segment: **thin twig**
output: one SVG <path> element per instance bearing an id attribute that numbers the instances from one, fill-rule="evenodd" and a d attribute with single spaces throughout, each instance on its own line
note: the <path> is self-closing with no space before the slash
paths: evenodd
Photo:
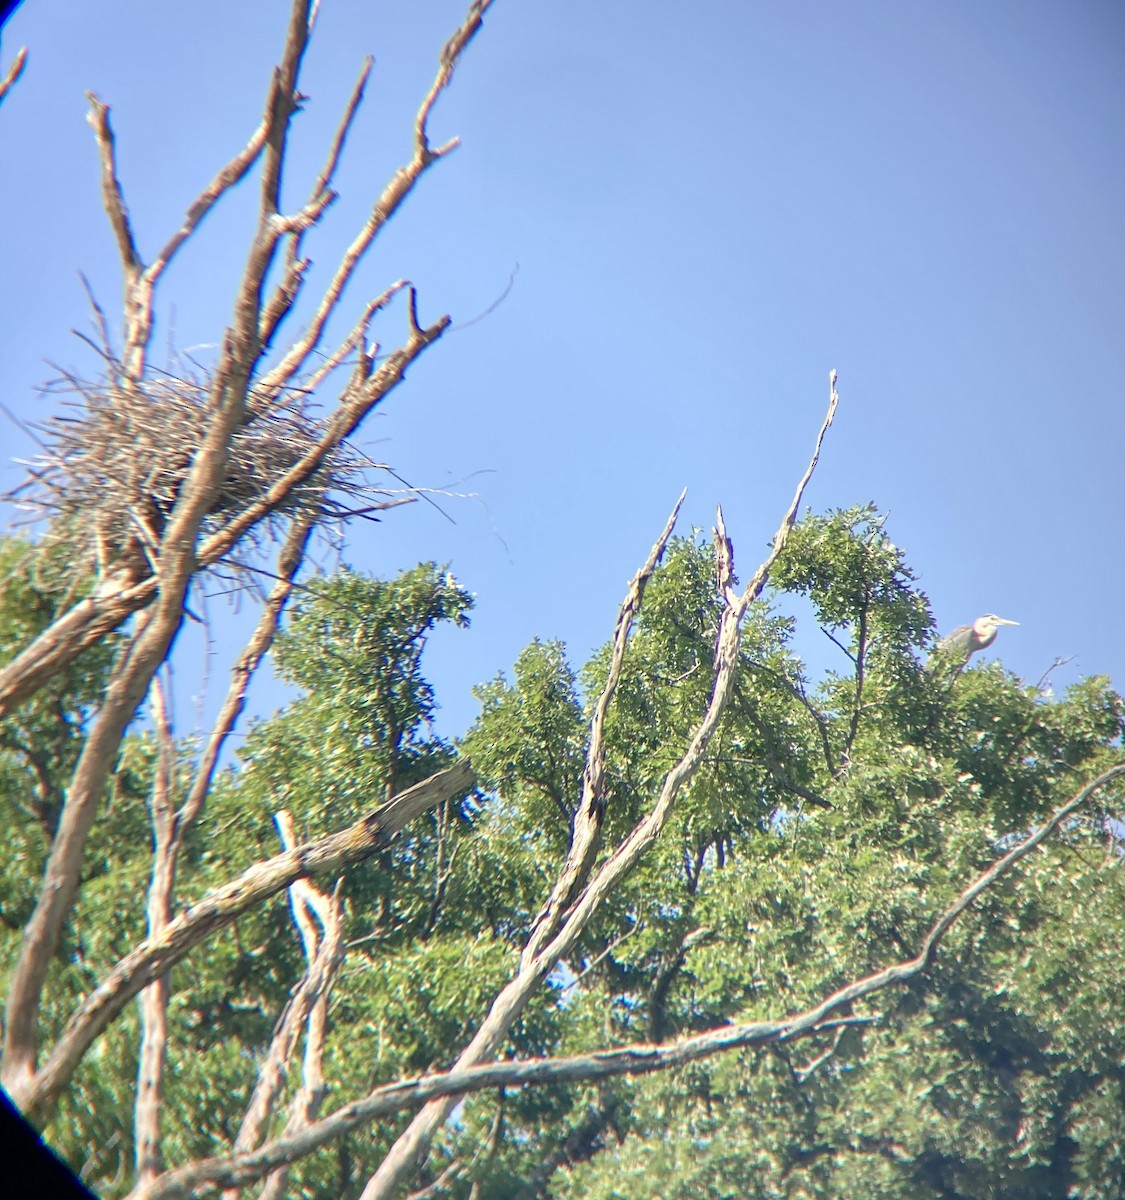
<path id="1" fill-rule="evenodd" d="M 1073 660 L 1074 656 L 1056 657 L 1053 661 L 1042 674 L 1035 686 L 1036 692 L 1042 692 L 1050 676 L 1054 671 L 1067 665 Z"/>
<path id="2" fill-rule="evenodd" d="M 498 296 L 482 311 L 473 317 L 453 325 L 449 330 L 451 334 L 463 331 L 482 321 L 494 312 L 505 301 L 512 290 L 520 267 L 517 261 L 504 288 Z"/>

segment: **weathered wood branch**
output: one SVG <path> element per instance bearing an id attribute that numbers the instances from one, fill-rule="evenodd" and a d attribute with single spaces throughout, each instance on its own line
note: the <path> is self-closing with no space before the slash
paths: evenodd
<path id="1" fill-rule="evenodd" d="M 346 828 L 252 866 L 232 882 L 212 890 L 169 923 L 157 937 L 148 938 L 123 958 L 75 1012 L 40 1069 L 12 1097 L 30 1118 L 40 1119 L 50 1110 L 91 1043 L 145 986 L 161 977 L 205 939 L 230 925 L 238 916 L 290 886 L 294 881 L 318 873 L 340 874 L 349 866 L 366 860 L 388 845 L 413 818 L 442 802 L 456 798 L 476 785 L 469 761 L 463 760 L 401 793 Z"/>
<path id="2" fill-rule="evenodd" d="M 289 886 L 291 910 L 307 961 L 307 969 L 279 1021 L 233 1147 L 234 1154 L 257 1148 L 263 1141 L 286 1080 L 300 1033 L 304 1029 L 304 1056 L 300 1083 L 292 1098 L 283 1137 L 293 1135 L 313 1122 L 328 1090 L 322 1070 L 328 1023 L 328 1000 L 348 948 L 344 939 L 344 904 L 339 880 L 331 894 L 321 892 L 307 879 L 299 879 Z M 272 1171 L 258 1200 L 283 1200 L 288 1176 L 287 1166 Z M 284 848 L 291 849 L 296 842 L 291 814 L 284 809 L 275 815 Z M 230 1190 L 229 1200 L 236 1200 L 237 1190 Z"/>
<path id="3" fill-rule="evenodd" d="M 575 944 L 602 903 L 654 844 L 669 819 L 677 796 L 696 774 L 732 694 L 740 657 L 742 622 L 751 603 L 759 597 L 775 562 L 783 551 L 839 402 L 835 370 L 831 371 L 829 404 L 811 458 L 773 540 L 772 548 L 740 595 L 733 586 L 733 553 L 720 508 L 716 517 L 717 570 L 726 601 L 716 641 L 711 697 L 681 757 L 666 776 L 654 806 L 592 874 L 563 917 L 556 934 L 542 938 L 533 930 L 528 944 L 535 947 L 522 955 L 518 971 L 497 995 L 479 1029 L 459 1057 L 455 1069 L 469 1068 L 493 1057 L 538 987 Z M 393 1146 L 362 1192 L 361 1200 L 390 1200 L 425 1158 L 435 1134 L 457 1102 L 448 1097 L 427 1102 Z"/>
<path id="4" fill-rule="evenodd" d="M 156 579 L 151 577 L 131 588 L 108 595 L 96 593 L 80 601 L 60 616 L 20 652 L 0 673 L 0 717 L 13 710 L 77 658 L 82 652 L 109 636 L 133 614 L 150 605 L 157 590 Z"/>
<path id="5" fill-rule="evenodd" d="M 141 1036 L 134 1107 L 134 1161 L 136 1182 L 150 1182 L 163 1168 L 160 1128 L 167 1040 L 168 978 L 157 979 L 141 993 L 138 1003 L 141 1015 Z M 163 683 L 159 677 L 154 681 L 150 703 L 158 750 L 150 800 L 154 853 L 146 906 L 148 937 L 158 936 L 171 920 L 176 842 L 175 801 L 175 745 Z"/>
<path id="6" fill-rule="evenodd" d="M 567 858 L 549 897 L 534 922 L 531 934 L 522 953 L 522 961 L 530 962 L 545 942 L 556 932 L 561 914 L 585 881 L 597 850 L 597 841 L 604 815 L 605 722 L 621 676 L 627 644 L 635 618 L 640 609 L 646 587 L 665 551 L 686 496 L 686 489 L 680 495 L 663 529 L 644 563 L 632 579 L 619 610 L 611 645 L 610 665 L 606 680 L 595 704 L 591 723 L 589 744 L 583 778 L 583 791 L 573 822 L 573 831 Z"/>
<path id="7" fill-rule="evenodd" d="M 16 56 L 0 80 L 0 102 L 1 104 L 19 79 L 22 75 L 26 65 L 28 54 L 25 46 L 18 51 Z"/>

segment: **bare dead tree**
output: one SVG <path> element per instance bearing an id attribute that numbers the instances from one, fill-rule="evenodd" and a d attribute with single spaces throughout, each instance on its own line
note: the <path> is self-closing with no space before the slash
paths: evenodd
<path id="1" fill-rule="evenodd" d="M 717 577 L 725 603 L 717 631 L 710 699 L 678 761 L 667 773 L 653 807 L 595 870 L 594 865 L 604 813 L 605 718 L 616 691 L 633 621 L 642 601 L 644 590 L 667 544 L 685 496 L 681 496 L 648 557 L 632 581 L 619 612 L 612 645 L 609 675 L 594 708 L 581 798 L 568 855 L 550 895 L 536 919 L 521 955 L 519 970 L 497 996 L 478 1031 L 457 1060 L 454 1070 L 473 1067 L 493 1057 L 531 998 L 563 956 L 571 950 L 602 903 L 651 848 L 669 821 L 677 796 L 698 770 L 731 696 L 738 665 L 743 621 L 751 603 L 760 596 L 773 566 L 784 549 L 839 401 L 835 371 L 831 372 L 829 405 L 811 458 L 773 540 L 772 549 L 741 593 L 734 586 L 733 551 L 720 507 L 716 514 Z M 362 1193 L 362 1200 L 388 1200 L 414 1172 L 457 1101 L 448 1097 L 428 1102 L 400 1136 Z"/>
<path id="2" fill-rule="evenodd" d="M 101 582 L 93 593 L 79 600 L 0 672 L 0 713 L 29 696 L 90 646 L 135 616 L 74 770 L 35 908 L 26 926 L 7 1001 L 2 1080 L 15 1099 L 25 1106 L 37 1092 L 38 1012 L 47 970 L 78 886 L 84 848 L 126 728 L 174 643 L 192 581 L 297 502 L 293 528 L 277 576 L 292 579 L 304 553 L 303 522 L 323 518 L 323 504 L 341 448 L 365 417 L 400 383 L 406 370 L 449 327 L 450 317 L 422 324 L 415 288 L 400 280 L 366 305 L 345 341 L 307 379 L 303 374 L 357 266 L 426 170 L 456 147 L 456 139 L 434 147 L 428 135 L 428 118 L 492 0 L 475 0 L 441 53 L 438 70 L 415 118 L 413 157 L 394 173 L 345 252 L 301 337 L 263 374 L 259 369 L 272 337 L 298 298 L 308 266 L 302 240 L 323 218 L 334 197 L 331 184 L 371 66 L 365 63 L 307 202 L 293 213 L 283 212 L 280 187 L 292 119 L 299 102 L 298 80 L 316 9 L 310 0 L 292 0 L 283 54 L 270 80 L 262 120 L 243 149 L 224 166 L 190 206 L 179 228 L 146 264 L 136 243 L 117 168 L 108 106 L 91 94 L 90 121 L 99 147 L 103 203 L 116 239 L 124 280 L 124 346 L 101 390 L 88 402 L 82 423 L 111 454 L 115 432 L 151 425 L 153 408 L 147 365 L 158 282 L 213 207 L 256 166 L 258 170 L 257 226 L 216 363 L 195 397 L 178 396 L 194 450 L 149 478 L 123 471 L 88 524 L 97 534 Z M 289 428 L 289 452 L 274 437 L 248 477 L 238 444 L 258 438 L 295 388 L 319 387 L 350 354 L 355 360 L 334 408 L 318 427 Z M 42 473 L 61 509 L 107 459 L 91 464 L 56 440 L 56 458 Z M 400 291 L 407 291 L 407 337 L 380 362 L 368 336 L 371 319 Z M 261 653 L 245 656 L 236 669 L 231 694 L 238 693 Z M 270 289 L 266 279 L 278 255 L 283 255 L 279 281 Z"/>

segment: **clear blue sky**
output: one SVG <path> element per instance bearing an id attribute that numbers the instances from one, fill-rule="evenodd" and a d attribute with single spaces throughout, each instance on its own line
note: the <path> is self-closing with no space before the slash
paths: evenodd
<path id="1" fill-rule="evenodd" d="M 1105 671 L 1125 685 L 1125 6 L 1112 0 L 956 0 L 940 3 L 498 2 L 434 116 L 434 137 L 461 135 L 464 146 L 427 177 L 349 293 L 345 317 L 400 274 L 419 284 L 423 315 L 468 320 L 494 300 L 518 262 L 516 288 L 494 315 L 433 348 L 365 433 L 366 444 L 414 483 L 478 492 L 482 502 L 443 501 L 456 525 L 421 504 L 352 530 L 347 561 L 384 574 L 428 557 L 447 562 L 479 598 L 472 631 L 436 637 L 428 666 L 444 706 L 443 732 L 459 732 L 476 711 L 467 689 L 505 667 L 534 634 L 566 638 L 577 661 L 608 636 L 622 591 L 682 486 L 690 487 L 684 526 L 707 525 L 721 500 L 744 576 L 752 570 L 788 501 L 826 403 L 828 369 L 839 369 L 842 406 L 808 499 L 818 509 L 876 500 L 947 629 L 989 610 L 1022 622 L 996 644 L 1009 668 L 1034 681 L 1056 656 L 1075 656 L 1057 682 Z M 283 34 L 284 4 L 199 2 L 189 5 L 28 0 L 4 31 L 3 60 L 27 43 L 30 67 L 0 112 L 5 211 L 0 236 L 6 302 L 0 338 L 0 396 L 25 419 L 46 412 L 33 387 L 51 374 L 45 359 L 93 373 L 92 356 L 67 330 L 90 325 L 78 271 L 111 309 L 120 293 L 115 251 L 98 201 L 96 157 L 82 92 L 90 88 L 113 106 L 122 177 L 143 252 L 153 253 L 202 184 L 253 129 Z M 312 242 L 311 297 L 408 146 L 411 119 L 463 0 L 323 0 L 289 177 L 288 201 L 303 200 L 364 52 L 377 57 L 367 103 L 337 185 L 342 197 Z M 243 188 L 166 278 L 156 342 L 206 355 L 226 324 L 254 198 Z M 830 658 L 813 632 L 800 645 L 818 666 Z M 400 309 L 382 327 L 387 346 L 405 323 Z M 28 452 L 17 430 L 5 428 L 5 448 Z"/>

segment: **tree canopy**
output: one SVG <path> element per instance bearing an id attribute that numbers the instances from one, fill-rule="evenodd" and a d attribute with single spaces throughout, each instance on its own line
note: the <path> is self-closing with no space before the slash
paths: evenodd
<path id="1" fill-rule="evenodd" d="M 306 568 L 318 536 L 339 551 L 349 524 L 409 501 L 349 439 L 452 323 L 421 318 L 419 289 L 401 278 L 367 301 L 336 348 L 323 348 L 356 267 L 425 174 L 457 145 L 431 143 L 427 122 L 492 1 L 474 0 L 443 48 L 412 128 L 409 157 L 390 177 L 289 343 L 277 337 L 307 285 L 306 245 L 336 198 L 331 185 L 372 64 L 364 64 L 306 202 L 287 208 L 281 186 L 316 4 L 294 0 L 259 124 L 147 262 L 132 233 L 107 104 L 89 97 L 104 200 L 125 283 L 120 331 L 99 307 L 101 375 L 69 379 L 74 413 L 50 416 L 22 497 L 39 515 L 33 537 L 0 539 L 0 818 L 9 849 L 0 865 L 1 1082 L 50 1143 L 106 1200 L 241 1195 L 324 1198 L 734 1197 L 911 1200 L 1125 1196 L 1124 700 L 1098 675 L 1066 688 L 939 652 L 929 600 L 874 503 L 798 516 L 840 401 L 835 370 L 813 452 L 761 561 L 746 569 L 718 508 L 713 530 L 676 531 L 683 495 L 628 585 L 606 643 L 580 662 L 546 630 L 478 691 L 479 715 L 461 737 L 439 736 L 425 650 L 434 632 L 467 626 L 478 599 L 444 564 L 424 560 L 393 576 Z M 177 376 L 150 363 L 156 289 L 214 205 L 252 177 L 258 206 L 245 265 L 213 359 Z M 186 736 L 173 717 L 182 629 L 207 590 L 234 590 L 257 614 L 210 730 Z M 281 709 L 245 721 L 251 679 L 268 662 L 291 694 Z M 835 646 L 835 666 L 813 671 L 798 650 L 818 630 Z M 406 321 L 388 353 L 369 334 L 391 309 Z M 0 88 L 18 87 L 22 54 Z"/>
<path id="2" fill-rule="evenodd" d="M 732 697 L 708 751 L 659 840 L 600 908 L 510 1030 L 502 1057 L 553 1059 L 676 1040 L 803 1011 L 850 982 L 915 954 L 929 928 L 981 870 L 1119 756 L 1125 703 L 1098 677 L 1052 696 L 1048 681 L 1029 687 L 992 661 L 953 674 L 924 666 L 932 638 L 927 601 L 871 505 L 798 521 L 767 592 L 746 615 Z M 811 1039 L 707 1057 L 666 1073 L 470 1093 L 440 1133 L 425 1177 L 453 1196 L 824 1196 L 1120 1196 L 1125 1160 L 1120 1119 L 1125 1055 L 1119 932 L 1124 914 L 1118 789 L 1106 788 L 954 925 L 928 971 L 848 1007 Z M 318 581 L 296 604 L 275 649 L 277 669 L 300 693 L 280 713 L 256 723 L 183 851 L 185 905 L 275 851 L 274 814 L 286 809 L 303 842 L 351 824 L 371 803 L 468 756 L 479 785 L 441 804 L 342 880 L 344 960 L 327 1009 L 322 1071 L 331 1108 L 385 1080 L 415 1077 L 449 1064 L 515 968 L 574 835 L 593 708 L 611 669 L 612 644 L 575 667 L 560 642 L 533 641 L 510 670 L 478 688 L 481 715 L 457 746 L 427 732 L 435 700 L 421 667 L 426 636 L 440 623 L 465 624 L 474 600 L 445 568 L 426 563 L 386 581 L 345 571 Z M 202 1159 L 236 1137 L 255 1078 L 306 968 L 283 894 L 244 915 L 172 970 L 164 1154 L 170 1162 Z M 638 613 L 605 729 L 605 780 L 597 857 L 603 861 L 645 815 L 708 702 L 716 635 L 723 608 L 713 540 L 698 533 L 670 540 Z M 51 1029 L 145 932 L 138 896 L 151 864 L 145 817 L 164 749 L 153 730 L 128 736 L 64 943 L 52 969 L 43 1019 Z M 30 882 L 42 870 L 53 808 L 44 799 L 73 762 L 67 736 L 109 658 L 98 647 L 5 727 L 3 818 L 20 848 L 4 865 L 4 957 L 11 967 Z M 127 1009 L 87 1056 L 46 1127 L 50 1140 L 108 1196 L 128 1195 L 138 1018 Z M 349 1134 L 292 1165 L 289 1188 L 309 1196 L 354 1195 L 402 1132 L 402 1115 Z M 12 638 L 50 617 L 52 592 L 35 577 L 36 550 L 9 542 L 16 568 L 4 593 L 3 628 Z M 791 595 L 811 600 L 812 618 L 838 642 L 841 668 L 812 681 L 792 648 L 799 622 L 782 614 Z M 164 755 L 173 797 L 190 784 L 190 745 Z"/>

